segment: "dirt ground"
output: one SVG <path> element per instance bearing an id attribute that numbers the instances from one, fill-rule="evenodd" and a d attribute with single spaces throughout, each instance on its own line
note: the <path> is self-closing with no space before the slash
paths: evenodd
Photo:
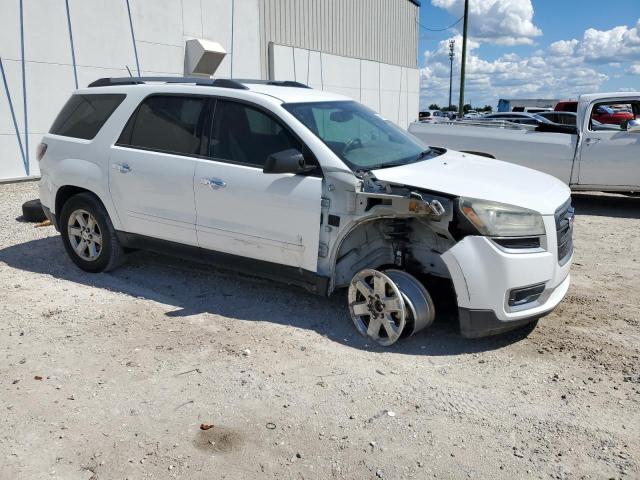
<path id="1" fill-rule="evenodd" d="M 92 275 L 80 271 L 68 260 L 55 230 L 17 221 L 22 201 L 37 197 L 36 183 L 0 185 L 0 479 L 251 479 L 560 478 L 640 478 L 640 198 L 576 193 L 575 253 L 572 286 L 566 299 L 533 330 L 478 341 L 460 338 L 450 318 L 441 319 L 432 328 L 386 350 L 367 344 L 351 326 L 342 294 L 326 300 L 300 290 L 147 253 L 134 253 L 127 265 L 112 273 Z"/>

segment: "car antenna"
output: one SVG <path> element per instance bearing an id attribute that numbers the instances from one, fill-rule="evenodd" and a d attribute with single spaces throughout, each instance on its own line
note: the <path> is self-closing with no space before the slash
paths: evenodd
<path id="1" fill-rule="evenodd" d="M 133 76 L 130 69 L 129 69 L 128 65 L 125 65 L 126 68 L 130 77 L 133 78 Z"/>

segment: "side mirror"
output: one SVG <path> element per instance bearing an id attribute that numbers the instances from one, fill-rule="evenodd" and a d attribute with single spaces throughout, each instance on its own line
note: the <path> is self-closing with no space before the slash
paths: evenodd
<path id="1" fill-rule="evenodd" d="M 307 165 L 302 153 L 296 149 L 288 149 L 273 154 L 267 157 L 266 161 L 263 168 L 263 173 L 281 174 L 282 173 L 291 173 L 295 174 L 304 173 L 314 170 L 317 166 L 313 165 Z"/>
<path id="2" fill-rule="evenodd" d="M 626 127 L 626 131 L 629 132 L 640 133 L 640 120 L 636 119 L 634 119 L 628 121 Z"/>

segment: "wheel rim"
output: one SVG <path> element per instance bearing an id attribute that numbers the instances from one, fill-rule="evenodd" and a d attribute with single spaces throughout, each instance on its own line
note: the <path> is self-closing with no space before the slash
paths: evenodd
<path id="1" fill-rule="evenodd" d="M 77 256 L 86 261 L 95 261 L 100 255 L 102 251 L 102 235 L 98 224 L 94 216 L 85 210 L 80 209 L 72 212 L 69 218 L 67 228 L 68 236 L 70 244 Z"/>
<path id="2" fill-rule="evenodd" d="M 405 326 L 405 305 L 399 289 L 391 279 L 382 273 L 375 270 L 368 269 L 360 272 L 354 276 L 349 287 L 348 295 L 349 307 L 352 319 L 356 327 L 361 334 L 375 341 L 383 346 L 390 346 L 399 339 Z"/>

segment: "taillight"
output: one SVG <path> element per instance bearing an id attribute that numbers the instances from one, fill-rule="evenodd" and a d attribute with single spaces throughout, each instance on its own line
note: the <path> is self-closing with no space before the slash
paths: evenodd
<path id="1" fill-rule="evenodd" d="M 45 143 L 41 143 L 37 146 L 36 153 L 36 157 L 37 161 L 40 161 L 46 153 L 48 145 Z"/>

